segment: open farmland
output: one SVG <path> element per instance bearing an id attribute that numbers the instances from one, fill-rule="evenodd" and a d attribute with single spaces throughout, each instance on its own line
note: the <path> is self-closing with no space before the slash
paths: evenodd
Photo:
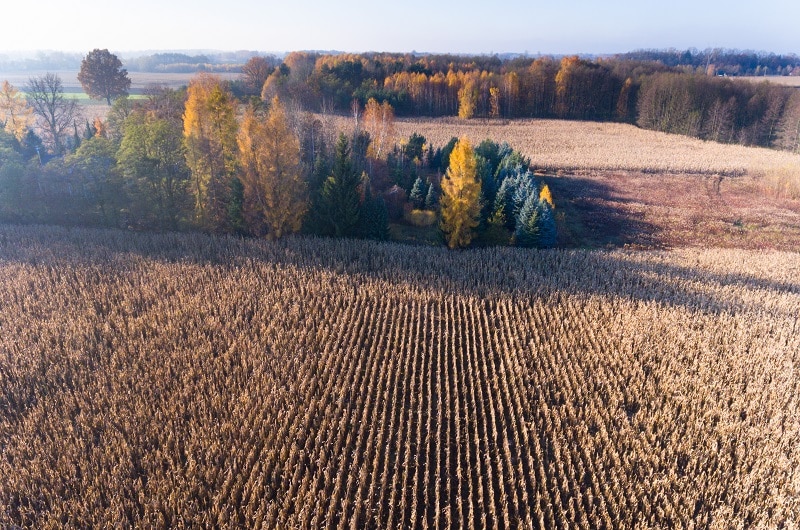
<path id="1" fill-rule="evenodd" d="M 717 143 L 641 129 L 625 124 L 558 120 L 470 121 L 445 118 L 424 120 L 398 120 L 395 127 L 398 142 L 415 132 L 422 134 L 432 146 L 441 147 L 453 136 L 467 136 L 475 145 L 486 138 L 507 143 L 531 159 L 532 166 L 548 174 L 545 180 L 554 193 L 559 223 L 559 244 L 563 246 L 598 247 L 630 245 L 637 248 L 665 248 L 693 246 L 759 249 L 764 248 L 795 250 L 800 248 L 800 155 L 769 149 Z M 352 120 L 338 118 L 334 123 L 340 128 L 352 127 Z"/>
<path id="2" fill-rule="evenodd" d="M 742 76 L 741 78 L 757 83 L 764 82 L 780 85 L 800 88 L 800 76 L 795 75 L 793 76 Z"/>
<path id="3" fill-rule="evenodd" d="M 273 243 L 189 235 L 162 235 L 56 228 L 0 226 L 0 526 L 71 527 L 424 528 L 796 527 L 800 521 L 800 255 L 795 253 L 692 249 L 666 252 L 530 251 L 507 248 L 461 252 L 343 240 L 291 239 Z"/>
<path id="4" fill-rule="evenodd" d="M 414 132 L 421 134 L 434 146 L 441 147 L 453 137 L 467 136 L 475 145 L 486 138 L 499 142 L 506 142 L 531 160 L 533 167 L 552 172 L 599 171 L 634 171 L 650 173 L 713 174 L 729 175 L 760 174 L 787 167 L 800 168 L 800 155 L 769 149 L 705 141 L 683 136 L 642 129 L 629 124 L 535 119 L 513 120 L 462 120 L 454 118 L 398 119 L 395 125 L 396 141 L 406 139 Z M 352 118 L 336 118 L 336 126 L 344 130 L 352 129 Z"/>
<path id="5" fill-rule="evenodd" d="M 130 93 L 135 95 L 142 94 L 149 85 L 158 85 L 176 89 L 188 85 L 191 79 L 198 74 L 192 73 L 170 73 L 148 72 L 129 72 L 128 76 L 131 80 L 131 86 Z M 0 82 L 7 80 L 18 89 L 23 91 L 30 78 L 46 75 L 47 71 L 16 71 L 6 72 L 0 71 Z M 77 77 L 78 71 L 74 70 L 52 71 L 60 77 L 66 94 L 83 94 L 83 89 Z M 238 73 L 214 73 L 223 79 L 234 80 L 242 76 Z"/>

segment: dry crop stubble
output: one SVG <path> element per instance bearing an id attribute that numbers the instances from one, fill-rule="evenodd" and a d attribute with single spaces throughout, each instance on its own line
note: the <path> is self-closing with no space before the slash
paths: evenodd
<path id="1" fill-rule="evenodd" d="M 461 120 L 454 118 L 398 119 L 395 125 L 397 141 L 405 140 L 414 132 L 421 134 L 435 147 L 442 147 L 453 137 L 467 136 L 475 145 L 487 138 L 499 142 L 506 142 L 531 160 L 533 167 L 549 171 L 564 171 L 621 170 L 654 173 L 689 173 L 734 175 L 763 173 L 787 167 L 800 168 L 800 155 L 769 149 L 717 143 L 642 129 L 628 124 L 535 119 L 511 120 Z M 336 121 L 338 127 L 347 130 L 352 129 L 352 118 L 339 117 Z"/>
<path id="2" fill-rule="evenodd" d="M 548 174 L 546 181 L 553 192 L 560 221 L 559 245 L 589 248 L 630 245 L 637 248 L 714 247 L 796 249 L 800 240 L 800 155 L 776 150 L 717 143 L 641 129 L 627 124 L 549 120 L 462 120 L 451 118 L 432 119 L 400 119 L 395 125 L 397 141 L 401 142 L 415 132 L 424 135 L 430 145 L 441 148 L 453 137 L 467 136 L 475 145 L 487 138 L 499 143 L 506 142 L 531 160 L 532 167 Z M 347 130 L 352 128 L 353 119 L 326 117 L 333 127 Z"/>
<path id="3" fill-rule="evenodd" d="M 200 526 L 283 528 L 409 527 L 573 528 L 653 526 L 792 526 L 800 512 L 800 283 L 800 255 L 795 253 L 692 249 L 666 252 L 531 251 L 503 248 L 461 252 L 342 240 L 292 239 L 271 243 L 192 235 L 164 235 L 33 227 L 0 227 L 0 492 L 0 525 L 43 527 L 124 525 L 153 527 Z"/>

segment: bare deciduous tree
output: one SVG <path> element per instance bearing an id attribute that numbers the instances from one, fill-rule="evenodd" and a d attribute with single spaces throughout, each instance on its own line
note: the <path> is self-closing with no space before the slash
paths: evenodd
<path id="1" fill-rule="evenodd" d="M 55 154 L 62 154 L 64 150 L 64 138 L 69 128 L 73 126 L 80 113 L 76 99 L 65 97 L 61 78 L 56 74 L 47 72 L 44 76 L 31 77 L 26 87 L 27 100 L 36 118 L 36 123 L 45 142 Z"/>

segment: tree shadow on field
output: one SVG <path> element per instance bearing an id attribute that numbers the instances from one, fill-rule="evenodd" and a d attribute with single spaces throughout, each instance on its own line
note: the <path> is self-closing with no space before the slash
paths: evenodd
<path id="1" fill-rule="evenodd" d="M 556 200 L 556 215 L 559 231 L 559 246 L 570 248 L 608 248 L 628 246 L 639 248 L 661 248 L 658 227 L 645 221 L 643 213 L 635 212 L 633 208 L 635 201 L 619 196 L 611 186 L 597 179 L 572 175 L 544 177 L 544 179 Z"/>
<path id="2" fill-rule="evenodd" d="M 291 237 L 275 242 L 194 234 L 133 233 L 124 231 L 0 225 L 0 273 L 8 262 L 58 269 L 90 267 L 111 278 L 148 269 L 154 261 L 177 265 L 166 273 L 192 276 L 192 271 L 182 270 L 183 265 L 214 266 L 234 274 L 255 274 L 268 281 L 272 270 L 283 269 L 312 287 L 315 283 L 336 282 L 344 296 L 371 293 L 378 295 L 467 296 L 492 299 L 505 296 L 558 300 L 562 294 L 581 296 L 593 295 L 654 302 L 708 312 L 734 312 L 759 309 L 773 293 L 800 295 L 800 278 L 790 272 L 800 270 L 800 254 L 786 253 L 763 255 L 745 251 L 718 251 L 686 250 L 678 254 L 663 251 L 537 250 L 502 247 L 461 251 L 356 240 Z M 750 272 L 752 266 L 788 271 L 784 274 Z M 776 259 L 785 260 L 781 267 L 766 267 Z"/>

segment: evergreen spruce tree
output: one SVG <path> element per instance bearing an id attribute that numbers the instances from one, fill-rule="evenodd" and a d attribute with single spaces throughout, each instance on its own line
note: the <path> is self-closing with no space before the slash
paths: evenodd
<path id="1" fill-rule="evenodd" d="M 420 176 L 415 180 L 409 197 L 415 209 L 421 209 L 424 207 L 425 199 L 427 193 L 424 182 L 422 180 Z"/>
<path id="2" fill-rule="evenodd" d="M 534 199 L 538 200 L 538 190 L 536 185 L 529 173 L 524 173 L 516 176 L 515 189 L 512 196 L 512 205 L 511 212 L 514 217 L 518 218 L 522 209 L 530 197 L 534 197 Z"/>
<path id="3" fill-rule="evenodd" d="M 433 184 L 428 185 L 428 191 L 426 196 L 424 205 L 426 210 L 433 210 L 438 203 L 438 195 L 435 188 Z"/>
<path id="4" fill-rule="evenodd" d="M 321 205 L 323 219 L 329 223 L 330 227 L 327 233 L 339 237 L 356 236 L 359 221 L 360 209 L 360 197 L 358 188 L 362 180 L 354 169 L 347 138 L 344 134 L 340 134 L 336 147 L 336 155 L 331 175 L 324 182 L 321 195 Z"/>
<path id="5" fill-rule="evenodd" d="M 540 248 L 552 248 L 556 246 L 557 240 L 557 229 L 552 207 L 548 201 L 544 199 L 540 199 L 539 202 L 540 213 L 539 217 L 540 235 Z"/>
<path id="6" fill-rule="evenodd" d="M 511 178 L 504 178 L 495 196 L 492 214 L 489 221 L 497 225 L 512 229 L 515 221 L 514 217 L 510 214 L 513 192 L 513 183 Z"/>
<path id="7" fill-rule="evenodd" d="M 386 240 L 389 238 L 389 234 L 388 211 L 385 202 L 381 196 L 374 197 L 367 181 L 365 192 L 364 201 L 361 208 L 361 214 L 359 218 L 359 235 L 367 239 Z"/>
<path id="8" fill-rule="evenodd" d="M 515 233 L 516 246 L 538 248 L 550 248 L 556 245 L 556 226 L 551 207 L 547 201 L 539 199 L 535 194 L 531 194 L 526 201 L 518 216 Z"/>
<path id="9" fill-rule="evenodd" d="M 516 245 L 522 247 L 537 247 L 538 245 L 540 232 L 539 221 L 538 199 L 531 196 L 526 201 L 523 207 L 517 217 L 514 237 Z"/>
<path id="10" fill-rule="evenodd" d="M 235 177 L 229 182 L 230 192 L 228 207 L 228 216 L 233 234 L 244 234 L 246 231 L 244 217 L 244 196 L 245 190 L 244 185 L 239 178 Z"/>
<path id="11" fill-rule="evenodd" d="M 380 195 L 373 200 L 373 216 L 374 220 L 372 232 L 372 238 L 379 240 L 388 240 L 390 235 L 389 230 L 389 218 L 388 209 L 384 200 Z"/>

